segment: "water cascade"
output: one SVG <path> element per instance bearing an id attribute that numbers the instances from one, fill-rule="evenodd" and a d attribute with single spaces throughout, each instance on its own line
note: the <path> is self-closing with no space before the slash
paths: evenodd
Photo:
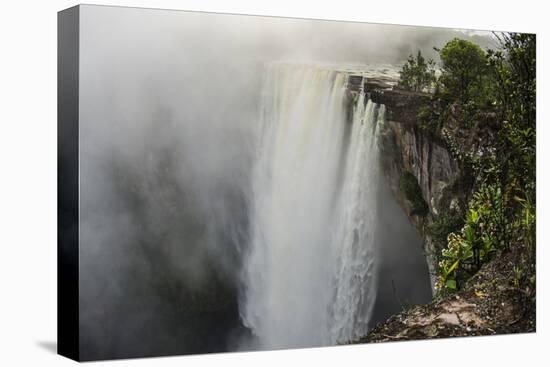
<path id="1" fill-rule="evenodd" d="M 384 120 L 384 107 L 371 103 L 362 91 L 352 97 L 346 88 L 348 73 L 321 67 L 283 64 L 272 64 L 267 69 L 264 82 L 262 112 L 258 135 L 256 161 L 252 184 L 249 252 L 246 258 L 243 277 L 245 286 L 240 306 L 243 323 L 251 329 L 261 349 L 331 345 L 353 339 L 366 333 L 376 296 L 376 261 L 374 250 L 378 238 L 376 209 L 379 178 L 377 135 L 378 127 Z"/>

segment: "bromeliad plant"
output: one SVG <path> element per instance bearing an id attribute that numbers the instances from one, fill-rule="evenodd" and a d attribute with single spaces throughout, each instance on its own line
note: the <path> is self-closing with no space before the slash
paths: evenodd
<path id="1" fill-rule="evenodd" d="M 436 286 L 436 290 L 455 290 L 459 288 L 460 282 L 468 278 L 480 268 L 483 263 L 487 262 L 491 255 L 501 245 L 504 224 L 502 208 L 502 196 L 500 187 L 493 185 L 484 185 L 474 195 L 465 216 L 465 224 L 459 232 L 450 233 L 447 239 L 448 247 L 442 250 L 442 259 L 439 264 L 439 276 Z"/>

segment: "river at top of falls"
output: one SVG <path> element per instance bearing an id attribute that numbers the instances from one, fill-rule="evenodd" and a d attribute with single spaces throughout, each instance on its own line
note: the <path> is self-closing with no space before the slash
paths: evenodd
<path id="1" fill-rule="evenodd" d="M 261 349 L 331 345 L 355 339 L 367 332 L 377 293 L 375 246 L 378 239 L 377 208 L 379 176 L 377 132 L 384 119 L 384 107 L 371 103 L 362 92 L 352 97 L 346 88 L 349 73 L 340 70 L 303 65 L 272 64 L 267 67 L 263 87 L 262 108 L 251 194 L 250 243 L 244 266 L 244 289 L 240 307 L 242 321 L 251 331 Z M 353 112 L 347 112 L 351 101 Z"/>

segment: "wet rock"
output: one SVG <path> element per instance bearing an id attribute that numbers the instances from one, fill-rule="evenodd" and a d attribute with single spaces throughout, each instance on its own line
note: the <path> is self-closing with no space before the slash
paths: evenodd
<path id="1" fill-rule="evenodd" d="M 365 92 L 371 92 L 375 90 L 385 90 L 390 89 L 392 88 L 392 84 L 390 84 L 384 80 L 371 78 L 367 78 L 364 82 L 363 84 L 363 88 Z"/>
<path id="2" fill-rule="evenodd" d="M 352 91 L 353 92 L 359 92 L 362 87 L 362 85 L 364 77 L 361 75 L 350 75 L 348 79 L 348 87 L 347 85 L 348 90 Z"/>
<path id="3" fill-rule="evenodd" d="M 414 125 L 417 121 L 417 114 L 419 107 L 429 102 L 431 97 L 429 93 L 407 91 L 396 89 L 374 89 L 370 91 L 370 97 L 373 102 L 380 104 L 384 104 L 386 107 L 387 119 L 393 121 L 405 124 Z"/>

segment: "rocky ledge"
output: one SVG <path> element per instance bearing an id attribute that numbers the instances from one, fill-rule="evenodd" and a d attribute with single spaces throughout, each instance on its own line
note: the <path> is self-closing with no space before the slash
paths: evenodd
<path id="1" fill-rule="evenodd" d="M 376 103 L 386 105 L 387 120 L 396 121 L 402 123 L 412 125 L 416 124 L 417 120 L 417 111 L 420 106 L 429 102 L 431 97 L 430 93 L 414 92 L 396 89 L 386 89 L 374 88 L 369 91 L 371 100 Z"/>
<path id="2" fill-rule="evenodd" d="M 357 93 L 363 91 L 368 94 L 370 99 L 375 103 L 382 104 L 386 106 L 387 119 L 411 125 L 416 124 L 416 116 L 419 106 L 428 102 L 431 96 L 429 93 L 415 92 L 398 89 L 396 85 L 396 81 L 390 78 L 366 78 L 360 75 L 350 75 L 348 82 L 348 91 L 352 93 Z"/>
<path id="3" fill-rule="evenodd" d="M 468 281 L 462 290 L 454 294 L 438 299 L 427 305 L 413 307 L 393 316 L 384 322 L 377 325 L 365 336 L 357 340 L 350 342 L 350 344 L 405 340 L 417 340 L 461 336 L 472 336 L 535 332 L 536 328 L 535 309 L 536 305 L 534 277 L 530 277 L 526 280 L 527 286 L 518 284 L 512 275 L 514 266 L 517 262 L 519 253 L 512 251 L 498 255 L 493 261 L 484 265 L 477 274 Z M 529 270 L 534 276 L 534 268 Z"/>
<path id="4" fill-rule="evenodd" d="M 358 92 L 363 89 L 366 92 L 377 89 L 382 90 L 391 89 L 396 82 L 396 81 L 390 78 L 366 78 L 361 75 L 350 75 L 348 81 L 348 89 L 352 92 Z"/>

